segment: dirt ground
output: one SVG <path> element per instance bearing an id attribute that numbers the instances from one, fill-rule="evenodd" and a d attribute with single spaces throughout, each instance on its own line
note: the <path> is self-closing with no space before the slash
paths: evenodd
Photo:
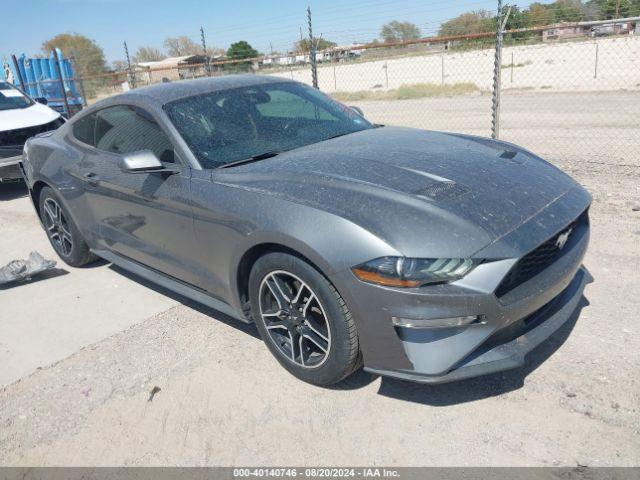
<path id="1" fill-rule="evenodd" d="M 585 263 L 595 281 L 586 287 L 585 297 L 571 320 L 557 335 L 530 354 L 526 368 L 449 385 L 427 386 L 371 376 L 360 372 L 336 388 L 324 389 L 304 384 L 287 374 L 269 354 L 253 329 L 175 296 L 160 313 L 133 316 L 116 334 L 104 331 L 80 349 L 50 364 L 41 364 L 0 391 L 0 465 L 640 465 L 640 150 L 612 159 L 604 153 L 606 143 L 590 155 L 558 155 L 553 160 L 592 192 L 592 241 Z M 91 270 L 66 269 L 68 274 L 36 283 L 39 294 L 53 301 L 60 292 L 80 290 L 81 285 L 99 275 L 125 285 L 138 285 L 140 298 L 129 303 L 157 303 L 164 293 L 104 265 Z M 26 253 L 43 238 L 36 219 L 28 220 L 27 199 L 16 194 L 0 196 L 0 220 L 4 234 L 13 211 L 24 211 L 23 221 L 0 238 L 0 251 L 12 248 Z M 119 316 L 101 309 L 125 295 L 121 289 L 96 297 L 96 308 L 84 307 L 82 323 L 61 326 L 57 338 L 73 338 L 75 333 Z M 438 98 L 399 105 L 364 104 L 365 113 L 394 115 L 442 108 Z M 11 318 L 3 314 L 29 284 L 0 292 L 0 336 L 7 324 L 22 321 L 17 309 Z M 77 307 L 69 300 L 35 314 L 62 318 Z M 39 303 L 24 303 L 25 321 L 35 318 L 34 310 Z M 29 331 L 39 346 L 50 332 Z M 595 144 L 587 129 L 570 133 Z M 638 128 L 637 120 L 615 131 Z M 465 112 L 473 122 L 474 108 Z M 160 387 L 150 402 L 150 390 Z M 570 124 L 570 119 L 556 118 L 555 121 Z"/>

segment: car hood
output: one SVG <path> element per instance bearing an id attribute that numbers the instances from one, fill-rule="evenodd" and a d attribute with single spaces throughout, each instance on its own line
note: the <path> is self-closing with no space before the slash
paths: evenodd
<path id="1" fill-rule="evenodd" d="M 214 172 L 214 182 L 279 197 L 334 213 L 350 220 L 375 234 L 406 255 L 444 255 L 449 252 L 470 255 L 514 230 L 552 204 L 577 185 L 572 179 L 553 166 L 527 151 L 513 145 L 484 138 L 395 127 L 384 127 L 364 131 L 297 149 L 266 160 Z"/>
<path id="2" fill-rule="evenodd" d="M 60 117 L 60 114 L 47 106 L 35 102 L 33 105 L 25 108 L 5 110 L 0 110 L 0 131 L 6 131 L 41 125 L 49 123 Z"/>

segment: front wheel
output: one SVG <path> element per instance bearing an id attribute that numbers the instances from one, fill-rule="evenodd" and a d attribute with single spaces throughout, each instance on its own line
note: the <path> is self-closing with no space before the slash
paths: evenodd
<path id="1" fill-rule="evenodd" d="M 329 281 L 313 267 L 298 257 L 283 253 L 270 253 L 260 258 L 252 268 L 249 284 L 252 313 L 258 329 L 266 345 L 282 366 L 299 379 L 313 384 L 325 386 L 337 383 L 355 371 L 360 365 L 359 343 L 353 318 L 341 296 Z"/>

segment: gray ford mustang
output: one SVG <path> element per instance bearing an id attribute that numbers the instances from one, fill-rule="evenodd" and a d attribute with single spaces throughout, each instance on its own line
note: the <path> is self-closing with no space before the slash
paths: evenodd
<path id="1" fill-rule="evenodd" d="M 280 78 L 249 75 L 160 84 L 112 97 L 86 109 L 56 131 L 44 133 L 26 143 L 22 169 L 40 220 L 59 256 L 71 266 L 83 266 L 100 257 L 149 280 L 245 322 L 254 321 L 267 347 L 287 370 L 304 381 L 320 385 L 337 383 L 364 365 L 369 372 L 429 383 L 446 382 L 521 366 L 527 353 L 554 333 L 574 312 L 589 275 L 581 265 L 589 237 L 589 194 L 565 174 L 533 154 L 511 144 L 470 136 L 370 124 L 357 109 L 346 107 L 310 87 Z"/>

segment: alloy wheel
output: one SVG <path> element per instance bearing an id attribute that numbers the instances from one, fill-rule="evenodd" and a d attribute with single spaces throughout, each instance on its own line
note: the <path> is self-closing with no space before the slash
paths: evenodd
<path id="1" fill-rule="evenodd" d="M 44 212 L 43 219 L 48 236 L 57 248 L 58 252 L 65 256 L 69 256 L 73 248 L 73 242 L 69 225 L 60 205 L 53 198 L 47 198 L 44 202 Z"/>
<path id="2" fill-rule="evenodd" d="M 299 366 L 305 368 L 316 368 L 324 364 L 328 357 L 331 347 L 331 333 L 325 311 L 317 295 L 307 284 L 294 274 L 283 270 L 269 272 L 263 279 L 260 286 L 259 295 L 260 313 L 270 339 L 275 345 L 282 356 Z"/>

